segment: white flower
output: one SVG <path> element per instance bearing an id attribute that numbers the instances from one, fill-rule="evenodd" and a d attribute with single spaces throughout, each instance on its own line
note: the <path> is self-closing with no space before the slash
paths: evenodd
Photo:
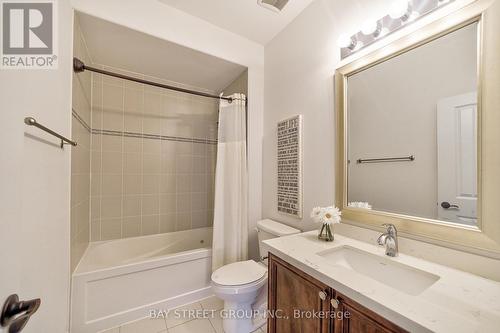
<path id="1" fill-rule="evenodd" d="M 322 212 L 323 209 L 320 207 L 314 207 L 311 212 L 310 217 L 312 218 L 313 222 L 317 223 L 321 222 Z"/>
<path id="2" fill-rule="evenodd" d="M 336 207 L 330 206 L 330 207 L 325 207 L 322 213 L 322 222 L 325 224 L 329 224 L 329 225 L 337 223 L 340 223 L 341 219 L 341 214 L 340 210 Z"/>
<path id="3" fill-rule="evenodd" d="M 313 220 L 313 221 L 317 223 L 328 224 L 340 223 L 341 219 L 341 213 L 339 209 L 335 207 L 331 206 L 327 207 L 317 207 L 313 208 L 313 209 L 310 216 Z"/>
<path id="4" fill-rule="evenodd" d="M 347 204 L 349 205 L 347 206 L 357 208 L 369 209 L 372 209 L 372 206 L 367 202 L 351 202 Z"/>

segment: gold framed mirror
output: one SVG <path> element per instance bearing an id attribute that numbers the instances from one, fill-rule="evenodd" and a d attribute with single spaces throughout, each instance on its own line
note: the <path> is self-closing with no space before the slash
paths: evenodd
<path id="1" fill-rule="evenodd" d="M 336 204 L 343 211 L 343 222 L 379 230 L 382 223 L 392 223 L 406 236 L 497 257 L 500 256 L 500 213 L 496 207 L 500 201 L 500 148 L 499 124 L 500 86 L 500 68 L 497 60 L 500 56 L 500 0 L 479 0 L 377 50 L 338 68 L 335 74 L 335 102 L 337 127 Z"/>

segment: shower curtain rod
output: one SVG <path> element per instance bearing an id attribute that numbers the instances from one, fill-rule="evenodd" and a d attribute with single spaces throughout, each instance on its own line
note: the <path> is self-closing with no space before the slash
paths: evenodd
<path id="1" fill-rule="evenodd" d="M 195 91 L 191 90 L 168 85 L 163 84 L 151 81 L 141 79 L 125 75 L 112 72 L 89 66 L 85 65 L 83 61 L 75 57 L 73 60 L 73 69 L 75 73 L 79 73 L 86 70 L 118 78 L 136 82 L 139 83 L 176 91 L 191 94 L 211 98 L 227 100 L 230 104 L 233 100 L 233 98 L 214 95 L 202 92 Z"/>

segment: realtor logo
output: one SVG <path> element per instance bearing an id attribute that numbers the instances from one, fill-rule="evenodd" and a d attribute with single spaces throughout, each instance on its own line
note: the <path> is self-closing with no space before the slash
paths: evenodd
<path id="1" fill-rule="evenodd" d="M 54 3 L 51 1 L 29 2 L 0 0 L 2 12 L 2 51 L 1 68 L 27 69 L 36 68 L 57 68 L 57 57 L 54 52 L 55 48 L 54 29 L 55 31 L 54 8 Z"/>

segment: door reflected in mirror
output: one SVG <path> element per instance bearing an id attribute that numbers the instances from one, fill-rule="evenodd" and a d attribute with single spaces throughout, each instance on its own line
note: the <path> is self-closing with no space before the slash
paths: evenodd
<path id="1" fill-rule="evenodd" d="M 479 23 L 475 22 L 347 77 L 347 149 L 348 163 L 347 196 L 348 206 L 420 217 L 473 226 L 477 225 L 478 143 L 478 37 Z"/>

